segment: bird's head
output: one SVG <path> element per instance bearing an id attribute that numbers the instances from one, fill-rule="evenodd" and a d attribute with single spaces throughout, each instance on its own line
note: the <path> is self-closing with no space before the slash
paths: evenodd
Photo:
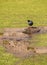
<path id="1" fill-rule="evenodd" d="M 29 22 L 30 22 L 30 20 L 26 20 Z"/>

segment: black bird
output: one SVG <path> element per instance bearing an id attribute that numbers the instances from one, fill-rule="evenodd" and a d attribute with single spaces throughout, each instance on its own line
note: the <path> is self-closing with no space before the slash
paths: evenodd
<path id="1" fill-rule="evenodd" d="M 29 26 L 32 26 L 33 25 L 33 21 L 29 20 L 27 21 Z"/>

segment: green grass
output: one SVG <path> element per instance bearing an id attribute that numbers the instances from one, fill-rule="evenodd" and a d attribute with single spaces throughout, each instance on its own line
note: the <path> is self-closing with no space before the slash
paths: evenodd
<path id="1" fill-rule="evenodd" d="M 41 26 L 45 25 L 43 26 L 47 25 L 47 0 L 42 1 L 44 0 L 28 0 L 30 1 L 24 0 L 0 0 L 0 27 L 4 27 L 2 28 L 7 27 L 23 27 L 27 26 L 27 22 L 25 22 L 29 19 L 33 20 L 34 22 L 34 26 Z"/>
<path id="2" fill-rule="evenodd" d="M 0 65 L 14 65 L 16 62 L 20 60 L 20 59 L 15 57 L 11 54 L 5 52 L 5 50 L 1 45 L 0 48 Z"/>
<path id="3" fill-rule="evenodd" d="M 43 55 L 36 55 L 31 57 L 24 60 L 22 60 L 24 61 L 19 64 L 17 65 L 47 65 L 47 55 L 45 54 Z"/>
<path id="4" fill-rule="evenodd" d="M 42 46 L 40 47 L 45 46 L 47 46 L 47 34 L 36 34 L 31 38 L 30 45 L 30 46 L 34 46 L 32 47 L 38 46 Z"/>
<path id="5" fill-rule="evenodd" d="M 29 26 L 27 24 L 27 20 L 30 19 L 34 21 L 34 26 L 47 26 L 47 0 L 0 0 L 0 28 L 11 27 L 24 27 Z M 19 62 L 19 58 L 15 58 L 14 56 L 10 54 L 5 52 L 3 47 L 0 47 L 0 65 L 14 65 L 18 60 Z M 43 54 L 45 55 L 38 56 L 40 55 L 34 57 L 33 59 L 33 57 L 26 59 L 18 65 L 47 65 L 47 55 Z M 43 35 L 38 35 L 34 36 L 34 37 L 31 42 L 32 42 L 31 46 L 47 46 L 47 34 L 41 34 Z"/>

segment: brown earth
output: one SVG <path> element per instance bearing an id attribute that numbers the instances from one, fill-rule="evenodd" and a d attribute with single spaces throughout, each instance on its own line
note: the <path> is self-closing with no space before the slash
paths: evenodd
<path id="1" fill-rule="evenodd" d="M 47 47 L 40 47 L 42 48 L 38 47 L 37 48 L 33 47 L 30 47 L 30 40 L 33 36 L 33 34 L 38 33 L 42 34 L 43 33 L 47 33 L 47 27 L 30 27 L 26 28 L 6 28 L 0 29 L 0 45 L 3 45 L 5 47 L 6 51 L 13 54 L 18 57 L 27 57 L 31 56 L 35 53 L 41 54 L 42 53 L 47 53 Z"/>

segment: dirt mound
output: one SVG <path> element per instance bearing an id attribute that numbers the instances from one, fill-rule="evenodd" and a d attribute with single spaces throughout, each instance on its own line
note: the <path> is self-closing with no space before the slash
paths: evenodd
<path id="1" fill-rule="evenodd" d="M 6 51 L 11 53 L 17 56 L 18 57 L 27 57 L 31 56 L 35 53 L 47 53 L 47 48 L 40 48 L 30 47 L 30 41 L 33 36 L 32 35 L 36 33 L 47 33 L 47 27 L 29 27 L 25 28 L 5 28 L 1 30 L 3 30 L 2 33 L 0 29 L 0 45 L 3 45 L 6 49 Z"/>
<path id="2" fill-rule="evenodd" d="M 28 34 L 32 34 L 40 32 L 40 29 L 37 27 L 28 27 L 28 29 L 27 27 L 23 33 Z"/>
<path id="3" fill-rule="evenodd" d="M 3 45 L 6 49 L 6 51 L 11 53 L 18 57 L 28 57 L 32 55 L 33 53 L 33 52 L 30 48 L 30 50 L 27 49 L 29 45 L 29 44 L 30 43 L 21 41 L 19 42 L 15 41 L 14 43 L 14 41 L 10 41 L 4 40 L 3 43 Z"/>
<path id="4" fill-rule="evenodd" d="M 29 27 L 24 30 L 23 33 L 28 34 L 32 34 L 39 33 L 43 34 L 41 33 L 47 33 L 47 26 L 43 26 L 41 27 Z"/>
<path id="5" fill-rule="evenodd" d="M 0 42 L 3 42 L 1 44 L 5 47 L 6 51 L 13 54 L 18 57 L 30 57 L 28 56 L 32 55 L 33 51 L 32 50 L 28 50 L 27 48 L 29 45 L 29 35 L 25 34 L 22 32 L 20 31 L 23 29 L 18 30 L 20 29 L 13 29 L 15 28 L 11 29 L 6 29 L 8 28 L 4 29 L 4 32 L 2 36 L 0 36 Z"/>

